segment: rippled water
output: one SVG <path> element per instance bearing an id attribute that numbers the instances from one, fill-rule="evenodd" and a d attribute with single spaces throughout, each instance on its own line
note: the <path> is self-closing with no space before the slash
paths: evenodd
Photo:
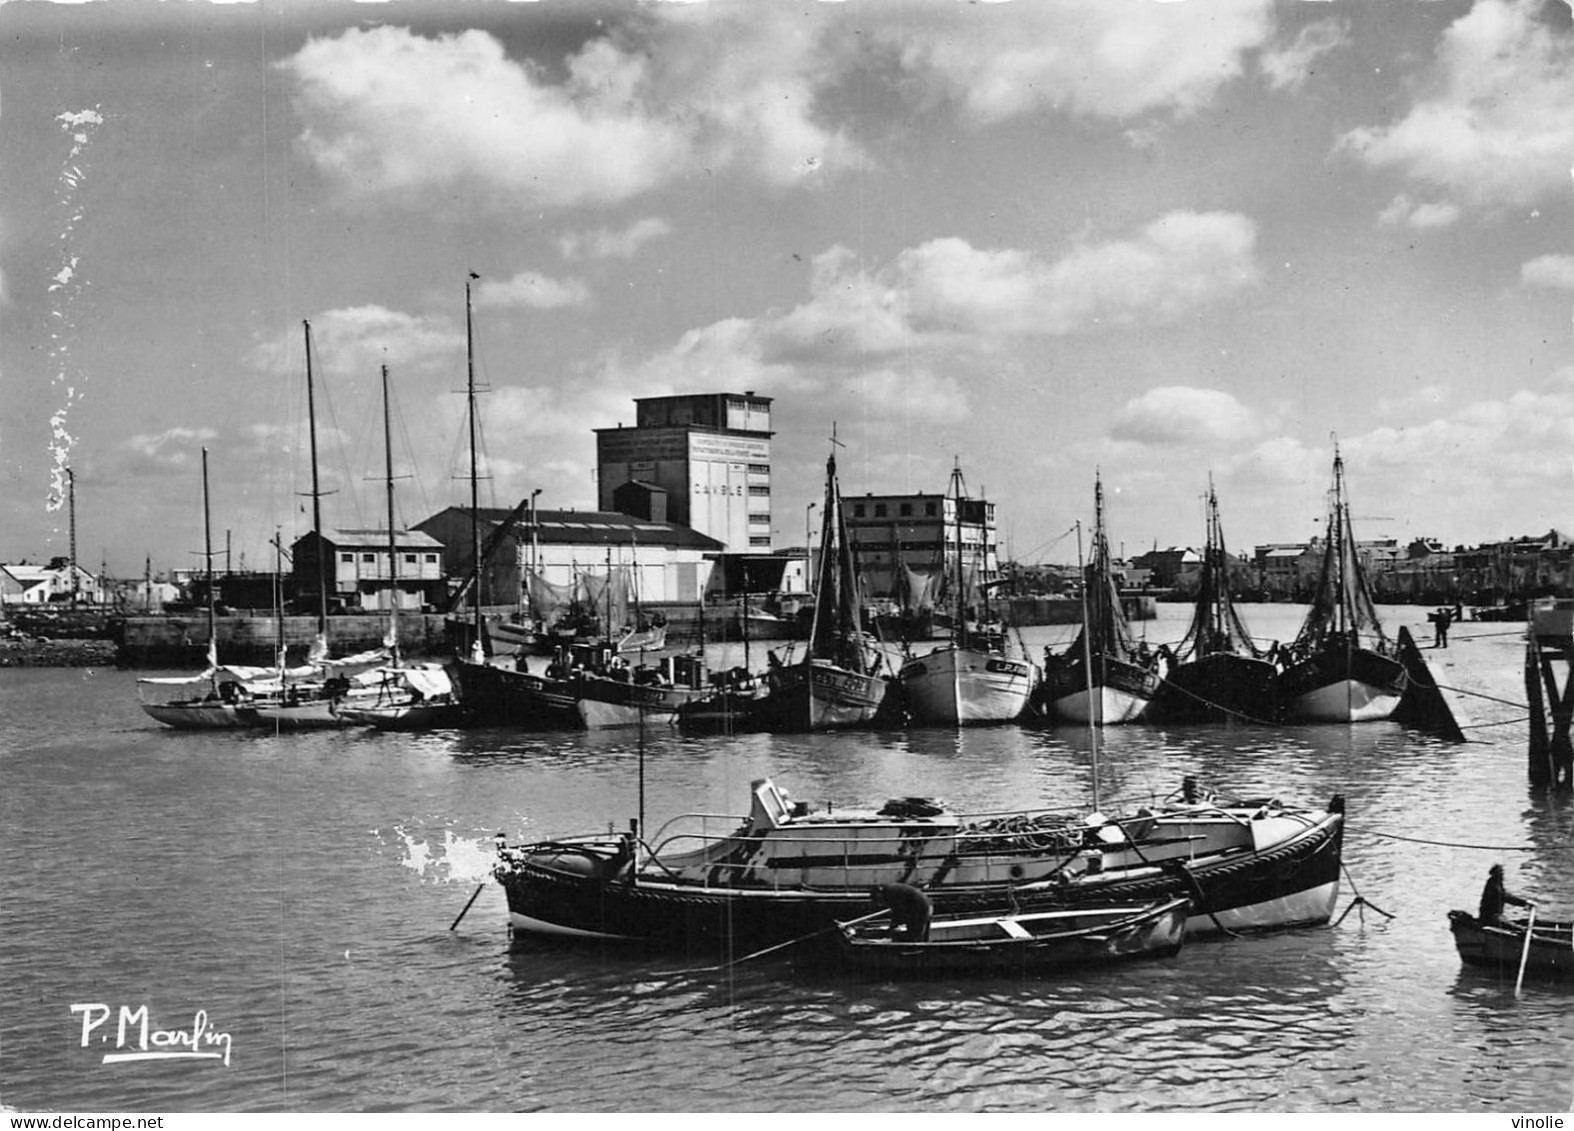
<path id="1" fill-rule="evenodd" d="M 642 745 L 635 733 L 535 736 L 500 733 L 183 734 L 160 729 L 136 707 L 133 673 L 0 669 L 0 808 L 9 856 L 0 883 L 0 1103 L 23 1110 L 667 1110 L 1566 1111 L 1574 1078 L 1574 988 L 1513 985 L 1460 967 L 1446 925 L 1448 908 L 1473 906 L 1488 865 L 1501 859 L 1513 888 L 1567 912 L 1574 903 L 1574 803 L 1527 787 L 1521 640 L 1516 626 L 1466 623 L 1432 657 L 1440 683 L 1462 690 L 1472 742 L 1449 745 L 1388 724 L 1284 730 L 1110 728 L 1099 745 L 1104 802 L 1167 795 L 1188 772 L 1239 793 L 1322 801 L 1338 791 L 1349 800 L 1344 909 L 1356 889 L 1370 901 L 1334 928 L 1192 943 L 1176 959 L 1095 972 L 1069 980 L 908 985 L 861 981 L 768 961 L 708 972 L 676 960 L 561 948 L 509 949 L 501 889 L 485 881 L 494 831 L 514 837 L 590 831 L 637 816 Z M 691 740 L 665 732 L 643 742 L 646 815 L 653 826 L 682 812 L 742 813 L 751 779 L 769 774 L 800 799 L 849 805 L 923 793 L 971 810 L 1087 802 L 1092 781 L 1089 737 L 1082 731 L 1003 727 L 977 731 Z M 117 1043 L 113 1016 L 82 1045 L 81 1003 L 148 1008 L 152 1029 L 189 1030 L 198 1009 L 231 1038 L 231 1061 L 101 1062 Z M 1298 609 L 1247 609 L 1259 636 L 1292 636 Z M 1177 639 L 1186 610 L 1163 605 L 1151 639 Z M 1390 625 L 1424 626 L 1424 610 L 1389 609 Z M 482 892 L 456 930 L 448 929 L 478 885 Z M 1038 629 L 1028 639 L 1038 646 L 1066 630 Z"/>

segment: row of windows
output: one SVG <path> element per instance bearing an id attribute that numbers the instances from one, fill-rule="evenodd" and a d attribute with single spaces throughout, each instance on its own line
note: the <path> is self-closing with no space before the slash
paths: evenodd
<path id="1" fill-rule="evenodd" d="M 899 517 L 912 517 L 914 513 L 914 504 L 910 502 L 899 503 Z M 882 503 L 873 504 L 873 517 L 878 518 L 888 517 L 888 504 Z M 924 504 L 924 517 L 937 517 L 939 503 L 931 501 Z M 868 504 L 856 503 L 852 506 L 854 518 L 860 518 L 869 517 L 866 513 Z"/>
<path id="2" fill-rule="evenodd" d="M 361 563 L 373 564 L 377 562 L 381 555 L 371 552 L 365 552 L 361 554 Z M 344 564 L 352 564 L 355 560 L 355 554 L 351 552 L 340 552 L 340 562 Z M 413 565 L 417 564 L 417 553 L 405 553 L 403 557 L 405 564 Z M 435 553 L 425 553 L 424 558 L 424 563 L 430 565 L 437 563 L 439 556 Z"/>

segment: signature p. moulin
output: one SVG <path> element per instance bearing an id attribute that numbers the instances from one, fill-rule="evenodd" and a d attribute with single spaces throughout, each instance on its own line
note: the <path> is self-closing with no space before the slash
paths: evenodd
<path id="1" fill-rule="evenodd" d="M 151 1029 L 148 1007 L 144 1004 L 134 1009 L 125 1005 L 120 1005 L 114 1036 L 113 1051 L 104 1052 L 102 1063 L 111 1064 L 158 1060 L 219 1060 L 227 1067 L 230 1063 L 232 1041 L 229 1033 L 214 1029 L 210 1024 L 206 1010 L 197 1010 L 188 1029 Z M 72 1003 L 69 1008 L 72 1014 L 81 1013 L 81 1047 L 90 1047 L 94 1033 L 108 1021 L 113 1011 L 106 1003 Z M 100 1044 L 109 1044 L 110 1035 L 107 1031 L 97 1036 Z"/>

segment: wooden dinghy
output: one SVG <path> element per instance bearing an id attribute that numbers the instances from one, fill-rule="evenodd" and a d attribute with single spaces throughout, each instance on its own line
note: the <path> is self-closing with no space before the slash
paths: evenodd
<path id="1" fill-rule="evenodd" d="M 922 940 L 905 937 L 885 922 L 838 923 L 842 956 L 851 968 L 883 977 L 916 978 L 961 975 L 1019 976 L 1048 972 L 1063 972 L 1125 960 L 1175 955 L 1183 946 L 1190 899 L 1176 898 L 1143 905 L 1131 904 L 995 914 L 935 917 Z"/>
<path id="2" fill-rule="evenodd" d="M 1526 920 L 1513 920 L 1497 925 L 1486 925 L 1464 910 L 1451 910 L 1449 914 L 1449 923 L 1460 958 L 1466 965 L 1494 969 L 1506 977 L 1517 977 L 1522 961 L 1526 975 L 1544 979 L 1574 979 L 1574 923 L 1535 920 L 1526 952 Z"/>

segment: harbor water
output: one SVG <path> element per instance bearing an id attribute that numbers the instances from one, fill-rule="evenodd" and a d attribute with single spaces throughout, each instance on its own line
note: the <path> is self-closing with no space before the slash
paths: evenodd
<path id="1" fill-rule="evenodd" d="M 843 807 L 928 795 L 966 812 L 1091 804 L 1095 750 L 1085 729 L 1018 726 L 836 735 L 685 738 L 667 729 L 543 735 L 500 732 L 179 733 L 158 726 L 137 707 L 134 673 L 95 669 L 0 669 L 0 816 L 8 855 L 0 884 L 0 1105 L 20 1111 L 1330 1111 L 1564 1112 L 1574 1098 L 1574 990 L 1462 969 L 1446 925 L 1449 908 L 1473 909 L 1492 862 L 1547 916 L 1574 913 L 1574 802 L 1527 786 L 1522 626 L 1465 621 L 1435 650 L 1422 608 L 1384 608 L 1389 631 L 1408 624 L 1463 712 L 1468 743 L 1450 743 L 1387 723 L 1287 728 L 1109 727 L 1098 742 L 1099 792 L 1105 809 L 1163 799 L 1189 774 L 1228 793 L 1321 803 L 1344 794 L 1348 818 L 1338 924 L 1259 937 L 1193 940 L 1177 957 L 1058 979 L 892 984 L 811 970 L 771 957 L 716 971 L 676 958 L 570 947 L 510 946 L 502 890 L 488 879 L 495 832 L 514 839 L 622 828 L 643 809 L 649 829 L 684 812 L 745 813 L 751 780 L 769 775 L 797 799 Z M 1293 637 L 1302 608 L 1245 606 L 1246 621 L 1263 641 Z M 1158 618 L 1134 626 L 1155 644 L 1179 639 L 1190 609 L 1160 604 Z M 1068 626 L 1024 630 L 1035 654 L 1074 635 Z M 146 1023 L 148 1050 L 206 1055 L 139 1058 Z"/>

